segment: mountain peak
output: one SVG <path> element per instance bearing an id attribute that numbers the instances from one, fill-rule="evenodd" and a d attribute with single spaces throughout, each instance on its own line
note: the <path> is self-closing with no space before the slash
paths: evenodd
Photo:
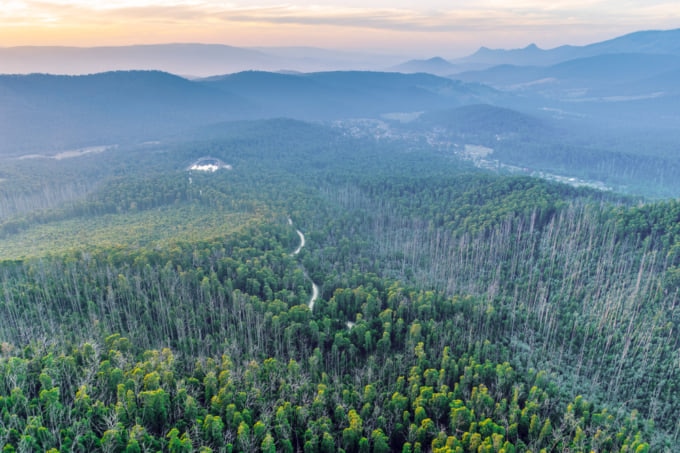
<path id="1" fill-rule="evenodd" d="M 439 56 L 436 56 L 425 60 L 410 60 L 394 67 L 391 69 L 401 72 L 411 73 L 420 72 L 435 74 L 445 75 L 453 71 L 455 67 L 450 62 Z"/>
<path id="2" fill-rule="evenodd" d="M 444 64 L 449 64 L 449 62 L 443 58 L 438 56 L 436 56 L 425 60 L 425 61 L 429 63 L 434 63 L 439 64 L 443 63 Z"/>
<path id="3" fill-rule="evenodd" d="M 547 49 L 543 49 L 532 43 L 523 48 L 507 49 L 491 49 L 487 47 L 481 47 L 472 55 L 452 61 L 452 64 L 467 65 L 473 69 L 479 69 L 496 65 L 509 64 L 519 66 L 541 66 L 552 65 L 571 60 L 607 54 L 638 53 L 680 55 L 680 29 L 649 31 L 640 31 L 584 46 L 572 46 L 568 45 Z"/>

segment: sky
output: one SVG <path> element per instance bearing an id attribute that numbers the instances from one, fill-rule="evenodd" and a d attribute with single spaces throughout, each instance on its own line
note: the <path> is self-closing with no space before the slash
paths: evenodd
<path id="1" fill-rule="evenodd" d="M 259 0 L 251 1 L 189 0 L 0 0 L 0 47 L 57 45 L 85 47 L 187 42 L 198 43 L 214 43 L 248 47 L 267 46 L 308 46 L 338 49 L 375 51 L 426 56 L 438 55 L 452 57 L 467 55 L 481 46 L 493 48 L 519 48 L 534 43 L 543 48 L 550 48 L 565 44 L 581 45 L 608 39 L 638 30 L 680 28 L 680 7 L 677 0 L 423 0 L 415 1 L 393 0 L 337 0 L 312 2 Z"/>

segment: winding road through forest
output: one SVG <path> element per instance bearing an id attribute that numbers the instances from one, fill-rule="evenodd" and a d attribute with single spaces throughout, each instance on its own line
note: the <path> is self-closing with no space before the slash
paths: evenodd
<path id="1" fill-rule="evenodd" d="M 319 289 L 317 284 L 312 281 L 304 267 L 302 267 L 305 277 L 312 282 L 312 295 L 308 303 L 308 306 L 311 312 L 312 311 L 315 303 L 318 298 L 319 294 Z M 302 249 L 305 245 L 305 237 L 303 233 L 298 229 L 295 230 L 301 240 L 299 245 L 292 254 L 294 256 L 299 254 Z M 288 218 L 289 225 L 293 225 L 292 219 Z"/>
<path id="2" fill-rule="evenodd" d="M 312 285 L 312 295 L 308 303 L 308 306 L 311 312 L 312 311 L 316 300 L 318 299 L 319 293 L 319 288 L 317 284 L 312 281 L 306 270 L 301 264 L 300 266 L 303 270 L 304 274 L 307 279 L 311 281 Z M 291 254 L 292 257 L 298 255 L 306 243 L 304 234 L 298 229 L 296 229 L 296 233 L 297 233 L 300 239 L 300 243 L 296 249 Z M 350 329 L 354 327 L 355 323 L 351 321 L 346 321 L 346 326 Z M 293 225 L 292 219 L 288 218 L 289 225 Z"/>

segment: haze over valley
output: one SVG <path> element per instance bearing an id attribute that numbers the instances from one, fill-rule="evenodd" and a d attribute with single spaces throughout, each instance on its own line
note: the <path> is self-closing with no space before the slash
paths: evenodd
<path id="1" fill-rule="evenodd" d="M 205 52 L 196 52 L 194 46 L 156 46 L 98 49 L 13 49 L 17 59 L 42 72 L 52 64 L 43 57 L 53 54 L 53 60 L 68 64 L 68 59 L 98 66 L 89 55 L 96 55 L 117 71 L 73 76 L 43 74 L 1 75 L 3 135 L 0 151 L 8 155 L 157 140 L 219 122 L 285 117 L 328 124 L 347 124 L 347 120 L 374 120 L 375 130 L 363 132 L 406 140 L 426 140 L 459 152 L 466 145 L 482 145 L 494 151 L 491 157 L 497 167 L 507 165 L 537 174 L 547 173 L 587 181 L 622 192 L 655 197 L 677 197 L 679 188 L 673 176 L 678 169 L 677 157 L 680 54 L 677 30 L 637 33 L 586 46 L 565 46 L 546 51 L 535 48 L 505 51 L 483 49 L 428 75 L 428 62 L 411 61 L 377 71 L 378 61 L 374 61 L 373 71 L 339 70 L 320 72 L 278 72 L 251 70 L 191 79 L 152 69 L 154 65 L 183 72 L 218 70 L 220 63 L 259 67 L 251 57 L 259 51 L 205 45 Z M 262 58 L 270 69 L 283 59 Z M 67 66 L 78 72 L 76 63 Z M 336 60 L 339 69 L 346 64 Z"/>

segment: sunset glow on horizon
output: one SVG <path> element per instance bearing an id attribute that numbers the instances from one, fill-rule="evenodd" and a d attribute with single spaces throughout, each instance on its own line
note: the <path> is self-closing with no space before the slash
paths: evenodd
<path id="1" fill-rule="evenodd" d="M 449 2 L 437 0 L 425 0 L 417 3 L 397 0 L 364 2 L 349 0 L 320 4 L 300 2 L 286 3 L 264 0 L 255 5 L 241 1 L 225 2 L 213 0 L 115 0 L 105 4 L 82 0 L 8 0 L 0 11 L 0 47 L 57 45 L 86 47 L 187 42 L 224 44 L 236 46 L 303 46 L 451 56 L 468 53 L 481 45 L 497 48 L 515 48 L 534 43 L 545 49 L 565 44 L 585 44 L 639 30 L 676 28 L 680 26 L 680 10 L 675 2 L 667 1 L 559 1 L 548 3 L 536 0 L 498 1 L 490 0 Z"/>

